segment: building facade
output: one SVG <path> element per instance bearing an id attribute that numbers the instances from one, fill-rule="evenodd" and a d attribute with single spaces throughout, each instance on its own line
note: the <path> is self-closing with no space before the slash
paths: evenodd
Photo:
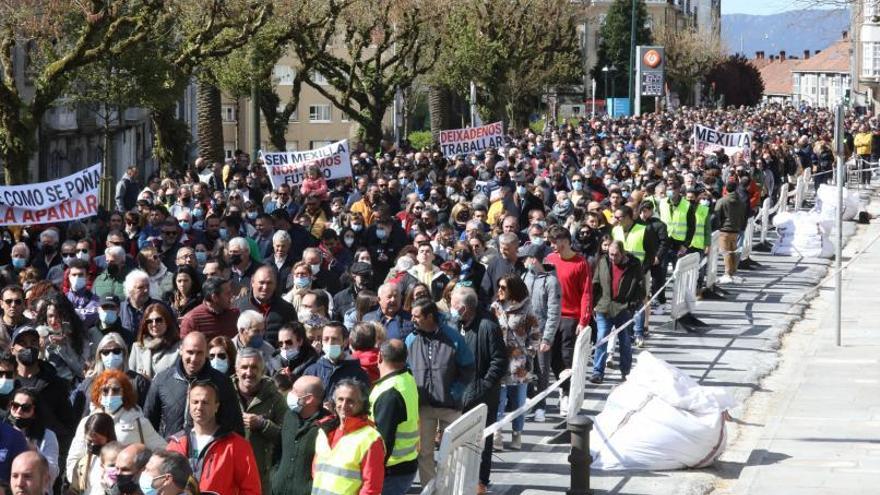
<path id="1" fill-rule="evenodd" d="M 880 0 L 857 0 L 850 3 L 851 13 L 851 29 L 853 41 L 852 54 L 852 74 L 851 87 L 853 92 L 851 101 L 854 105 L 867 107 L 872 110 L 876 110 L 880 104 Z"/>

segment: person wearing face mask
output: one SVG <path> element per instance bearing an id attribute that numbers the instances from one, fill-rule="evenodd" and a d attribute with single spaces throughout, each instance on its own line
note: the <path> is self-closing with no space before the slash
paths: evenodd
<path id="1" fill-rule="evenodd" d="M 186 493 L 194 493 L 191 489 L 194 482 L 192 466 L 186 456 L 179 453 L 167 450 L 162 450 L 148 455 L 148 460 L 139 475 L 133 481 L 134 486 L 131 492 L 141 495 L 180 495 Z"/>
<path id="2" fill-rule="evenodd" d="M 73 407 L 76 415 L 82 417 L 91 413 L 89 405 L 92 394 L 92 386 L 96 378 L 106 370 L 120 370 L 124 372 L 133 386 L 136 394 L 138 406 L 143 406 L 151 381 L 146 377 L 130 369 L 128 365 L 129 358 L 126 343 L 118 333 L 109 333 L 103 337 L 96 347 L 95 361 L 90 370 L 88 370 L 84 379 L 77 387 L 72 396 Z"/>
<path id="3" fill-rule="evenodd" d="M 77 429 L 77 436 L 71 445 L 66 460 L 66 476 L 70 483 L 70 489 L 75 493 L 93 495 L 98 495 L 102 493 L 101 480 L 103 473 L 100 457 L 101 450 L 105 444 L 116 441 L 116 435 L 113 418 L 108 414 L 101 412 L 96 412 L 83 420 Z"/>
<path id="4" fill-rule="evenodd" d="M 340 279 L 345 270 L 337 273 L 331 272 L 328 267 L 329 260 L 326 260 L 320 249 L 315 247 L 311 247 L 304 250 L 303 254 L 302 261 L 308 265 L 311 275 L 311 288 L 323 289 L 333 294 L 340 290 Z"/>
<path id="5" fill-rule="evenodd" d="M 64 380 L 60 378 L 52 365 L 40 359 L 40 339 L 39 334 L 35 328 L 28 326 L 18 328 L 12 337 L 12 353 L 16 358 L 17 362 L 16 375 L 17 383 L 21 386 L 35 389 L 38 393 L 40 402 L 45 405 L 45 417 L 47 426 L 53 430 L 59 437 L 59 443 L 63 452 L 69 446 L 73 433 L 73 424 L 75 424 L 75 415 L 69 399 L 69 386 Z"/>
<path id="6" fill-rule="evenodd" d="M 668 262 L 675 263 L 676 257 L 685 254 L 694 236 L 696 222 L 694 205 L 684 199 L 681 193 L 681 181 L 676 177 L 671 177 L 667 182 L 666 198 L 661 200 L 659 207 L 661 220 L 666 224 L 669 238 L 669 258 Z"/>
<path id="7" fill-rule="evenodd" d="M 54 432 L 45 425 L 40 407 L 38 394 L 34 390 L 26 388 L 20 388 L 13 393 L 8 418 L 14 428 L 23 434 L 28 443 L 32 444 L 45 458 L 48 463 L 50 485 L 54 485 L 56 478 L 60 472 L 59 461 L 59 450 L 58 439 Z M 6 453 L 10 458 L 15 456 L 10 453 Z"/>
<path id="8" fill-rule="evenodd" d="M 251 444 L 259 471 L 263 495 L 271 495 L 270 474 L 276 445 L 280 438 L 282 425 L 288 408 L 285 398 L 279 392 L 273 380 L 267 376 L 266 361 L 258 350 L 251 348 L 242 348 L 237 355 L 233 380 L 239 399 L 245 427 L 245 437 Z"/>
<path id="9" fill-rule="evenodd" d="M 273 495 L 310 495 L 312 491 L 312 477 L 311 470 L 315 453 L 315 446 L 319 430 L 323 427 L 332 427 L 332 422 L 336 419 L 323 407 L 322 400 L 324 390 L 321 380 L 313 376 L 304 376 L 295 380 L 292 388 L 286 396 L 287 410 L 284 417 L 280 438 L 281 451 L 280 460 L 273 472 L 271 482 Z"/>
<path id="10" fill-rule="evenodd" d="M 535 369 L 537 378 L 536 393 L 543 391 L 548 385 L 551 371 L 551 356 L 550 352 L 560 323 L 561 313 L 561 291 L 554 265 L 542 263 L 545 255 L 540 246 L 523 246 L 517 254 L 523 261 L 526 270 L 522 276 L 523 281 L 528 289 L 532 309 L 538 320 L 538 327 L 543 331 L 538 349 Z M 541 401 L 535 408 L 535 422 L 544 422 L 546 418 L 546 401 Z"/>
<path id="11" fill-rule="evenodd" d="M 346 378 L 356 379 L 366 384 L 370 383 L 368 375 L 363 371 L 358 360 L 351 358 L 349 351 L 349 332 L 340 322 L 329 322 L 322 328 L 322 348 L 324 353 L 320 359 L 306 369 L 302 375 L 307 376 L 316 376 L 321 379 L 325 390 L 325 401 L 332 395 L 337 383 Z"/>
<path id="12" fill-rule="evenodd" d="M 30 259 L 31 251 L 27 244 L 23 242 L 19 242 L 12 246 L 10 263 L 1 267 L 0 266 L 0 271 L 7 281 L 16 281 L 20 280 L 19 275 L 23 269 L 27 267 Z"/>
<path id="13" fill-rule="evenodd" d="M 348 311 L 355 306 L 358 293 L 365 289 L 374 289 L 374 282 L 372 268 L 368 263 L 357 262 L 352 264 L 348 273 L 351 283 L 344 289 L 336 293 L 333 297 L 334 319 L 341 320 Z"/>
<path id="14" fill-rule="evenodd" d="M 90 290 L 88 286 L 88 271 L 89 263 L 80 259 L 74 259 L 69 266 L 68 273 L 69 289 L 66 296 L 73 306 L 77 314 L 83 322 L 84 328 L 89 328 L 95 325 L 98 319 L 98 315 L 99 297 Z"/>
<path id="15" fill-rule="evenodd" d="M 97 443 L 89 435 L 89 424 L 96 416 L 105 415 L 110 417 L 113 430 L 113 441 L 128 444 L 139 442 L 154 450 L 166 448 L 167 443 L 155 430 L 152 424 L 146 419 L 137 403 L 136 392 L 133 385 L 125 373 L 118 369 L 107 369 L 95 377 L 91 390 L 90 403 L 91 413 L 80 421 L 68 453 L 67 462 L 68 474 L 78 461 L 89 454 L 95 454 L 92 449 Z"/>
<path id="16" fill-rule="evenodd" d="M 259 312 L 254 310 L 245 310 L 240 313 L 237 321 L 238 333 L 231 340 L 231 341 L 238 355 L 245 349 L 252 349 L 260 353 L 263 358 L 263 367 L 268 374 L 272 375 L 277 371 L 272 360 L 275 349 L 271 344 L 265 341 L 265 323 L 263 315 Z"/>
<path id="17" fill-rule="evenodd" d="M 60 242 L 59 233 L 53 226 L 40 233 L 39 237 L 40 243 L 40 247 L 32 260 L 31 265 L 39 271 L 42 277 L 48 278 L 51 269 L 57 266 L 63 267 L 63 260 L 59 253 L 59 248 Z M 59 282 L 61 279 L 59 272 Z M 63 268 L 59 268 L 62 272 Z"/>
<path id="18" fill-rule="evenodd" d="M 127 258 L 124 250 L 121 246 L 110 246 L 105 249 L 105 256 L 106 268 L 96 277 L 91 290 L 99 297 L 104 297 L 110 295 L 114 295 L 123 300 L 126 296 L 124 285 L 126 277 L 131 270 L 126 263 Z"/>
<path id="19" fill-rule="evenodd" d="M 528 223 L 529 216 L 531 211 L 536 210 L 544 211 L 544 205 L 542 200 L 531 191 L 535 188 L 526 181 L 526 177 L 523 172 L 519 172 L 516 177 L 516 188 L 513 200 L 516 207 L 515 214 L 518 216 L 519 224 L 524 225 Z"/>
<path id="20" fill-rule="evenodd" d="M 117 470 L 116 482 L 107 493 L 107 495 L 140 495 L 141 493 L 138 484 L 138 478 L 146 466 L 152 454 L 152 452 L 140 443 L 133 443 L 123 448 L 118 454 L 115 462 Z"/>
<path id="21" fill-rule="evenodd" d="M 369 229 L 364 237 L 364 243 L 369 250 L 374 271 L 374 276 L 378 279 L 384 279 L 394 264 L 396 257 L 400 250 L 407 242 L 407 238 L 401 227 L 390 218 L 380 217 L 373 226 Z"/>
<path id="22" fill-rule="evenodd" d="M 320 358 L 319 352 L 312 346 L 312 342 L 307 338 L 305 326 L 296 320 L 281 327 L 278 334 L 278 352 L 274 359 L 278 372 L 287 376 L 294 381 L 300 377 L 306 369 Z"/>

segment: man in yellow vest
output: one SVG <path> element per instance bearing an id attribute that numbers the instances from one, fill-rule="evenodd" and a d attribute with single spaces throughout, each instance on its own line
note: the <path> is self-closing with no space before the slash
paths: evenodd
<path id="1" fill-rule="evenodd" d="M 381 436 L 367 416 L 369 410 L 366 385 L 357 380 L 345 378 L 339 381 L 333 393 L 334 404 L 339 421 L 338 427 L 328 431 L 320 429 L 316 440 L 313 472 L 312 495 L 381 495 L 385 470 L 385 448 Z"/>
<path id="2" fill-rule="evenodd" d="M 382 343 L 379 350 L 378 364 L 380 379 L 376 382 L 370 395 L 371 412 L 370 419 L 374 422 L 386 445 L 384 486 L 383 484 L 382 495 L 405 495 L 416 477 L 418 465 L 419 433 L 418 390 L 414 377 L 406 367 L 407 349 L 402 340 L 392 339 Z"/>
<path id="3" fill-rule="evenodd" d="M 661 201 L 659 207 L 661 220 L 666 224 L 670 243 L 670 262 L 675 263 L 676 257 L 685 255 L 693 237 L 696 222 L 695 217 L 695 209 L 691 203 L 683 198 L 681 192 L 681 180 L 677 177 L 672 177 L 667 180 L 667 198 Z"/>
<path id="4" fill-rule="evenodd" d="M 692 205 L 692 209 L 694 213 L 694 226 L 693 233 L 687 246 L 688 252 L 699 252 L 702 256 L 707 250 L 711 241 L 711 201 L 708 196 L 708 192 L 698 193 L 696 189 L 691 188 L 686 191 L 685 199 Z"/>
<path id="5" fill-rule="evenodd" d="M 650 269 L 659 247 L 659 242 L 656 232 L 652 229 L 648 229 L 644 223 L 636 223 L 633 211 L 628 205 L 622 205 L 615 211 L 614 216 L 617 224 L 612 230 L 612 238 L 622 243 L 626 252 L 638 260 L 641 267 L 643 279 Z M 633 329 L 637 346 L 641 347 L 644 341 L 645 315 L 642 308 L 637 308 L 634 318 Z M 643 282 L 643 286 L 649 286 Z"/>

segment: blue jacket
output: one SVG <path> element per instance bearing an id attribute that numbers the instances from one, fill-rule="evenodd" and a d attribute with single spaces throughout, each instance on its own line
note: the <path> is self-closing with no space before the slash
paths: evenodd
<path id="1" fill-rule="evenodd" d="M 24 452 L 30 449 L 27 441 L 22 433 L 4 421 L 0 422 L 0 480 L 11 480 L 11 465 L 15 457 Z"/>
<path id="2" fill-rule="evenodd" d="M 475 359 L 472 352 L 461 335 L 441 320 L 438 331 L 429 333 L 417 329 L 406 337 L 405 343 L 408 350 L 408 363 L 418 386 L 420 404 L 453 409 L 461 409 L 464 390 L 474 378 Z"/>
<path id="3" fill-rule="evenodd" d="M 411 320 L 411 316 L 408 312 L 401 310 L 391 319 L 386 318 L 379 308 L 363 315 L 363 321 L 367 322 L 372 321 L 378 322 L 382 324 L 386 331 L 386 339 L 397 339 L 404 340 L 415 330 Z"/>
<path id="4" fill-rule="evenodd" d="M 314 363 L 305 369 L 302 376 L 315 376 L 320 378 L 324 386 L 325 393 L 324 398 L 327 399 L 331 397 L 336 385 L 340 381 L 347 378 L 359 380 L 369 389 L 371 382 L 367 374 L 361 367 L 359 361 L 348 356 L 344 356 L 344 358 L 337 363 L 333 363 L 325 356 L 323 356 Z"/>

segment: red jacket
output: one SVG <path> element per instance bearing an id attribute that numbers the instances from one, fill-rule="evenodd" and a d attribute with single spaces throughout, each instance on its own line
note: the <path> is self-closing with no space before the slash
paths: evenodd
<path id="1" fill-rule="evenodd" d="M 380 376 L 378 368 L 378 362 L 379 350 L 375 348 L 365 350 L 352 352 L 352 356 L 359 360 L 361 367 L 370 379 L 371 384 L 374 384 L 378 380 Z"/>
<path id="2" fill-rule="evenodd" d="M 212 491 L 222 495 L 262 495 L 260 475 L 251 445 L 245 438 L 233 432 L 222 433 L 218 432 L 214 440 L 210 442 L 200 455 L 194 474 L 199 481 L 199 490 L 204 491 Z M 167 449 L 179 453 L 189 458 L 192 454 L 189 444 L 190 438 L 190 429 L 170 437 Z"/>
<path id="3" fill-rule="evenodd" d="M 593 305 L 592 296 L 592 271 L 588 262 L 581 255 L 575 254 L 572 258 L 564 259 L 555 251 L 546 257 L 545 263 L 554 265 L 559 282 L 561 295 L 561 317 L 577 320 L 579 325 L 584 326 L 589 325 L 592 314 Z"/>
<path id="4" fill-rule="evenodd" d="M 382 439 L 378 438 L 371 446 L 361 464 L 362 485 L 358 495 L 380 495 L 383 487 L 385 472 L 385 447 Z M 374 426 L 366 417 L 355 417 L 346 419 L 342 428 L 336 428 L 326 433 L 330 447 L 333 448 L 342 436 L 357 430 L 368 424 Z M 314 462 L 313 460 L 312 473 L 314 479 Z"/>

